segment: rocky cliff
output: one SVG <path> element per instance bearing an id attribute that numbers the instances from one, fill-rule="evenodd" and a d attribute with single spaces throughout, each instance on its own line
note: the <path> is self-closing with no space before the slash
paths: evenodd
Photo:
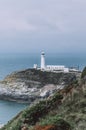
<path id="1" fill-rule="evenodd" d="M 78 73 L 60 73 L 48 72 L 32 69 L 29 69 L 21 71 L 17 72 L 14 72 L 6 77 L 4 80 L 0 82 L 0 99 L 10 100 L 17 101 L 22 101 L 30 103 L 31 102 L 38 98 L 44 97 L 48 96 L 54 92 L 55 92 L 55 90 L 63 88 L 66 85 L 71 84 L 71 83 L 76 81 Z"/>

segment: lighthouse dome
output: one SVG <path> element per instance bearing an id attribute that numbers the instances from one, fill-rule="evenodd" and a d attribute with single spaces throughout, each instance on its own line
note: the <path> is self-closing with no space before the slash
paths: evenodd
<path id="1" fill-rule="evenodd" d="M 45 55 L 44 51 L 43 53 L 42 51 L 41 55 Z"/>

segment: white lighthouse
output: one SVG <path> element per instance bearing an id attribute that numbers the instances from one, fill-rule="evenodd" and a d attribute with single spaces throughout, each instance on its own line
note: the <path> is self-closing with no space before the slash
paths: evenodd
<path id="1" fill-rule="evenodd" d="M 41 70 L 44 70 L 45 68 L 45 53 L 43 51 L 41 54 Z"/>

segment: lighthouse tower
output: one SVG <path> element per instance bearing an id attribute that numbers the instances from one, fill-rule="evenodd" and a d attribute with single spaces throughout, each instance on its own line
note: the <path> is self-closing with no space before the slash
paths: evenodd
<path id="1" fill-rule="evenodd" d="M 44 70 L 45 68 L 45 53 L 43 51 L 41 54 L 41 70 Z"/>

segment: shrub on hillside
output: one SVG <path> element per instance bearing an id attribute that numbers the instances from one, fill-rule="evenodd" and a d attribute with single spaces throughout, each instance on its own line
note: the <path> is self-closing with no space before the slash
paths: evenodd
<path id="1" fill-rule="evenodd" d="M 33 130 L 71 130 L 71 127 L 69 123 L 62 119 L 58 117 L 58 115 L 54 116 L 49 116 L 48 118 L 41 120 L 41 123 L 40 124 L 35 126 Z"/>
<path id="2" fill-rule="evenodd" d="M 39 126 L 35 126 L 33 130 L 56 130 L 56 126 L 50 125 L 45 126 L 41 126 L 37 125 Z"/>
<path id="3" fill-rule="evenodd" d="M 42 117 L 45 115 L 51 110 L 56 107 L 57 108 L 60 103 L 61 105 L 61 100 L 63 97 L 63 96 L 57 93 L 58 94 L 56 94 L 49 100 L 40 101 L 40 102 L 33 106 L 29 109 L 25 110 L 23 114 L 24 122 L 25 123 L 33 125 Z"/>
<path id="4" fill-rule="evenodd" d="M 85 67 L 82 72 L 81 77 L 82 78 L 84 78 L 86 75 L 86 67 Z"/>

